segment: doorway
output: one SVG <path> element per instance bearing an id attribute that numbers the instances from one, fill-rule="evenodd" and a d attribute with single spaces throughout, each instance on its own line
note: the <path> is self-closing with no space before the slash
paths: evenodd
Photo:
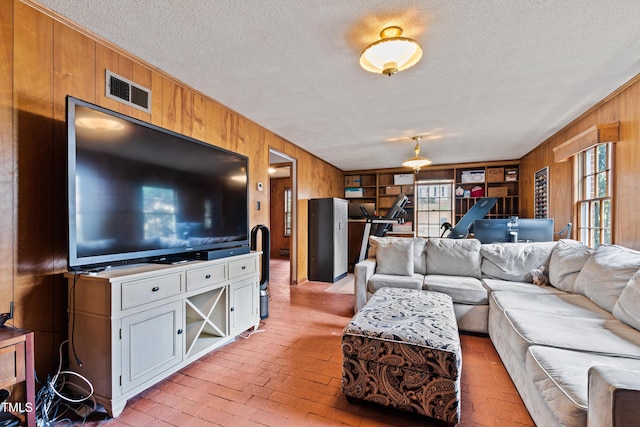
<path id="1" fill-rule="evenodd" d="M 271 249 L 270 258 L 278 261 L 281 266 L 284 260 L 289 260 L 289 284 L 295 283 L 297 275 L 297 254 L 296 211 L 297 205 L 296 166 L 296 159 L 270 148 L 269 153 L 270 198 L 269 203 L 270 209 L 269 224 L 271 239 Z"/>

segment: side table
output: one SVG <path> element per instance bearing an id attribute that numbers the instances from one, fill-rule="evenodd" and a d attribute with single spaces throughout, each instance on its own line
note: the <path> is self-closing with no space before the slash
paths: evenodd
<path id="1" fill-rule="evenodd" d="M 0 388 L 5 388 L 25 381 L 26 395 L 26 419 L 28 427 L 35 427 L 35 407 L 34 356 L 34 341 L 33 332 L 26 330 L 5 326 L 0 329 Z"/>

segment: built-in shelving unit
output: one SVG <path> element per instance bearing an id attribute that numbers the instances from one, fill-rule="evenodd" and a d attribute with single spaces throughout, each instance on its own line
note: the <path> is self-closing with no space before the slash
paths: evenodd
<path id="1" fill-rule="evenodd" d="M 375 203 L 377 209 L 378 185 L 378 174 L 374 172 L 375 173 L 368 173 L 349 175 L 345 175 L 345 198 L 356 201 L 363 202 L 368 202 Z"/>
<path id="2" fill-rule="evenodd" d="M 454 188 L 457 192 L 455 198 L 455 217 L 456 221 L 462 218 L 479 199 L 485 197 L 497 197 L 497 202 L 486 218 L 507 218 L 511 216 L 519 216 L 520 206 L 520 165 L 518 161 L 501 161 L 481 163 L 446 165 L 428 167 L 416 174 L 405 169 L 354 171 L 345 174 L 345 197 L 352 202 L 365 202 L 375 203 L 377 216 L 385 216 L 400 191 L 410 197 L 406 209 L 413 213 L 414 201 L 414 184 L 415 180 L 442 179 L 452 179 L 454 183 Z M 413 176 L 414 182 L 407 183 L 399 183 L 397 175 Z"/>
<path id="3" fill-rule="evenodd" d="M 476 202 L 479 198 L 488 197 L 498 198 L 496 204 L 486 217 L 490 219 L 499 219 L 519 215 L 520 204 L 519 197 L 519 164 L 507 164 L 499 166 L 480 166 L 460 167 L 455 169 L 455 190 L 456 194 L 455 213 L 456 221 L 460 220 Z"/>
<path id="4" fill-rule="evenodd" d="M 375 203 L 376 209 L 375 214 L 379 216 L 385 216 L 393 204 L 399 194 L 403 193 L 408 196 L 408 202 L 404 209 L 413 209 L 414 177 L 414 173 L 398 172 L 371 172 L 354 175 L 345 175 L 345 197 L 352 202 L 368 202 Z"/>
<path id="5" fill-rule="evenodd" d="M 412 211 L 414 206 L 414 173 L 391 173 L 378 173 L 378 200 L 377 204 L 378 214 L 382 216 L 387 215 L 388 209 L 392 207 L 394 202 L 400 193 L 404 194 L 409 198 L 404 208 Z"/>

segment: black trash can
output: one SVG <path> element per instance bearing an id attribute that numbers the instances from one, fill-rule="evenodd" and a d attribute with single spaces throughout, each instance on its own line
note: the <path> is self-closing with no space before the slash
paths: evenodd
<path id="1" fill-rule="evenodd" d="M 251 250 L 257 250 L 258 232 L 261 232 L 262 244 L 262 260 L 260 286 L 260 318 L 264 319 L 268 317 L 269 313 L 268 302 L 269 304 L 269 292 L 268 288 L 270 264 L 270 235 L 268 227 L 264 225 L 256 225 L 251 232 Z"/>

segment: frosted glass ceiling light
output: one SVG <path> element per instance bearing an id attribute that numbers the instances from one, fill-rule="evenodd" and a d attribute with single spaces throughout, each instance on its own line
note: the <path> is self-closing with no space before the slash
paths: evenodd
<path id="1" fill-rule="evenodd" d="M 124 124 L 116 120 L 110 118 L 94 117 L 89 116 L 87 117 L 82 117 L 76 118 L 76 124 L 82 127 L 102 131 L 115 131 L 120 130 L 125 128 Z"/>
<path id="2" fill-rule="evenodd" d="M 414 149 L 415 155 L 404 162 L 403 161 L 403 166 L 413 168 L 416 173 L 420 171 L 421 168 L 429 165 L 433 162 L 429 159 L 419 155 L 420 151 L 420 145 L 419 141 L 423 138 L 421 136 L 417 136 L 412 138 L 416 141 L 416 145 Z"/>
<path id="3" fill-rule="evenodd" d="M 380 73 L 390 76 L 395 73 L 409 68 L 416 64 L 420 59 L 422 55 L 422 50 L 419 44 L 415 40 L 401 36 L 403 30 L 399 27 L 393 26 L 388 27 L 381 31 L 380 35 L 381 39 L 367 46 L 362 53 L 360 59 L 360 65 L 366 70 L 375 73 Z"/>

